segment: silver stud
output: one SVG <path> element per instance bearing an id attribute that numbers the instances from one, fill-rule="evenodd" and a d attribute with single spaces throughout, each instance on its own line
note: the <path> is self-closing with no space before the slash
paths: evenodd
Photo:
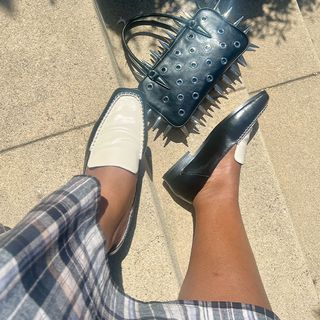
<path id="1" fill-rule="evenodd" d="M 165 31 L 167 35 L 168 35 L 171 40 L 175 40 L 176 38 L 176 36 L 170 32 L 169 31 Z"/>
<path id="2" fill-rule="evenodd" d="M 161 116 L 159 116 L 156 120 L 152 127 L 153 131 L 158 127 L 159 127 L 160 124 L 162 120 Z"/>
<path id="3" fill-rule="evenodd" d="M 193 17 L 188 13 L 182 10 L 181 10 L 184 16 L 188 19 L 192 19 Z"/>
<path id="4" fill-rule="evenodd" d="M 210 103 L 215 104 L 216 104 L 215 99 L 211 96 L 208 94 L 207 93 L 206 98 Z"/>
<path id="5" fill-rule="evenodd" d="M 217 84 L 213 86 L 215 87 L 214 88 L 217 93 L 222 96 L 223 94 L 223 89 Z"/>
<path id="6" fill-rule="evenodd" d="M 200 111 L 204 114 L 209 116 L 212 117 L 212 115 L 201 105 L 198 106 L 198 107 Z"/>
<path id="7" fill-rule="evenodd" d="M 233 82 L 232 81 L 228 76 L 224 74 L 222 77 L 222 81 L 226 83 L 228 85 L 232 85 Z"/>
<path id="8" fill-rule="evenodd" d="M 152 69 L 153 67 L 153 66 L 144 60 L 142 60 L 143 64 L 149 69 Z"/>
<path id="9" fill-rule="evenodd" d="M 223 15 L 224 18 L 228 18 L 232 10 L 232 7 L 230 7 Z"/>
<path id="10" fill-rule="evenodd" d="M 243 55 L 239 56 L 238 60 L 237 60 L 242 66 L 246 67 L 247 65 L 247 63 L 243 56 L 241 56 Z"/>
<path id="11" fill-rule="evenodd" d="M 249 51 L 257 51 L 255 50 L 259 48 L 260 47 L 252 43 L 250 43 L 246 50 Z"/>
<path id="12" fill-rule="evenodd" d="M 198 125 L 199 123 L 197 118 L 193 116 L 190 118 L 191 122 L 195 125 Z"/>
<path id="13" fill-rule="evenodd" d="M 184 26 L 185 25 L 181 22 L 177 20 L 174 20 L 174 23 L 180 28 Z"/>
<path id="14" fill-rule="evenodd" d="M 154 140 L 155 142 L 157 138 L 158 140 L 159 135 L 160 136 L 162 132 L 163 131 L 159 128 L 156 134 L 155 135 Z"/>
<path id="15" fill-rule="evenodd" d="M 146 88 L 147 86 L 147 90 L 149 90 L 149 91 L 153 89 L 153 85 L 154 84 L 151 83 L 147 84 Z M 150 110 L 151 110 L 151 109 L 150 108 Z"/>
<path id="16" fill-rule="evenodd" d="M 241 22 L 244 18 L 244 16 L 241 16 L 238 20 L 233 23 L 233 25 L 237 27 Z"/>
<path id="17" fill-rule="evenodd" d="M 158 58 L 159 60 L 161 56 L 160 55 L 160 54 L 153 50 L 150 50 L 150 53 L 151 57 L 152 57 L 158 60 Z"/>
<path id="18" fill-rule="evenodd" d="M 191 116 L 191 119 L 193 123 L 203 125 L 201 126 L 205 126 L 205 123 L 201 121 L 202 120 L 195 117 L 196 116 Z"/>
<path id="19" fill-rule="evenodd" d="M 216 4 L 213 9 L 219 13 L 220 13 L 219 6 L 219 5 L 221 1 L 222 0 L 218 0 Z"/>
<path id="20" fill-rule="evenodd" d="M 150 120 L 153 114 L 153 113 L 152 109 L 148 109 L 147 114 L 147 119 Z"/>
<path id="21" fill-rule="evenodd" d="M 171 131 L 172 127 L 171 125 L 167 125 L 167 126 L 163 133 L 163 141 L 167 136 L 170 131 Z"/>
<path id="22" fill-rule="evenodd" d="M 200 133 L 199 129 L 197 128 L 195 124 L 193 124 L 192 131 L 193 131 L 198 134 Z"/>
<path id="23" fill-rule="evenodd" d="M 163 41 L 164 40 L 159 40 L 160 44 L 162 45 L 163 49 L 168 49 L 166 50 L 170 49 L 170 48 L 167 42 Z"/>
<path id="24" fill-rule="evenodd" d="M 243 33 L 248 34 L 251 28 L 251 26 L 248 26 L 244 31 L 243 29 Z"/>
<path id="25" fill-rule="evenodd" d="M 241 75 L 240 69 L 239 68 L 237 64 L 238 63 L 235 63 L 231 65 L 230 70 L 230 71 L 238 77 Z"/>
<path id="26" fill-rule="evenodd" d="M 222 65 L 226 65 L 228 61 L 227 58 L 223 57 L 221 59 L 221 63 Z"/>
<path id="27" fill-rule="evenodd" d="M 188 136 L 189 132 L 185 126 L 182 126 L 180 129 L 184 134 L 186 137 Z"/>

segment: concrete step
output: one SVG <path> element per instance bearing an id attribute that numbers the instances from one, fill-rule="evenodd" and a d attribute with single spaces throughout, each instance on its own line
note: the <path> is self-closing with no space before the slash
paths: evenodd
<path id="1" fill-rule="evenodd" d="M 247 229 L 260 269 L 266 288 L 275 310 L 282 319 L 315 319 L 315 310 L 318 300 L 304 255 L 301 249 L 285 198 L 281 189 L 269 156 L 264 137 L 259 133 L 249 149 L 248 160 L 242 174 L 241 197 L 241 205 Z M 237 86 L 237 91 L 231 94 L 228 102 L 223 102 L 221 110 L 214 112 L 213 118 L 207 118 L 206 127 L 202 128 L 200 135 L 190 135 L 186 141 L 178 134 L 166 147 L 161 137 L 153 141 L 156 136 L 156 132 L 149 131 L 149 145 L 151 150 L 152 160 L 149 164 L 153 169 L 152 179 L 148 181 L 151 191 L 154 204 L 158 212 L 158 218 L 162 223 L 161 227 L 171 254 L 172 268 L 180 285 L 186 270 L 190 253 L 192 234 L 192 219 L 190 213 L 173 201 L 162 185 L 162 174 L 188 150 L 195 150 L 214 126 L 229 112 L 237 105 L 248 97 L 247 89 L 242 86 Z M 121 28 L 115 24 L 121 18 L 128 19 L 140 12 L 171 11 L 192 7 L 193 3 L 186 1 L 174 2 L 171 7 L 167 2 L 161 7 L 152 1 L 127 2 L 123 0 L 112 4 L 100 1 L 98 5 L 101 11 L 101 16 L 121 75 L 123 85 L 136 86 L 136 83 L 129 71 L 123 53 L 120 41 Z M 142 57 L 147 51 L 148 43 L 134 41 L 132 46 Z M 311 66 L 305 65 L 301 70 L 302 74 L 312 70 Z M 264 86 L 263 78 L 260 71 L 257 86 Z M 133 294 L 139 295 L 138 291 L 128 285 L 126 289 Z M 166 300 L 173 298 L 168 291 L 166 296 L 161 297 Z M 152 291 L 152 282 L 144 286 Z M 292 308 L 293 303 L 299 305 L 299 310 Z M 141 271 L 147 269 L 148 265 L 143 265 Z M 275 78 L 268 82 L 276 84 Z M 286 81 L 287 77 L 283 77 L 282 81 Z M 291 51 L 290 46 L 285 50 Z M 149 257 L 144 256 L 147 262 Z M 132 277 L 129 272 L 127 276 Z"/>
<path id="2" fill-rule="evenodd" d="M 320 27 L 320 6 L 318 1 L 309 1 L 297 0 L 304 22 L 308 30 L 311 39 L 315 48 L 316 53 L 319 59 L 320 59 L 320 35 L 318 31 Z"/>
<path id="3" fill-rule="evenodd" d="M 109 96 L 118 85 L 113 65 L 110 61 L 103 33 L 92 2 L 78 4 L 74 2 L 65 3 L 58 1 L 30 1 L 0 1 L 1 46 L 0 51 L 0 108 L 1 112 L 0 123 L 1 134 L 0 139 L 0 151 L 7 150 L 53 134 L 58 134 L 95 121 L 104 107 Z"/>
<path id="4" fill-rule="evenodd" d="M 320 102 L 318 93 L 320 89 L 320 65 L 318 43 L 316 38 L 312 41 L 310 34 L 315 38 L 317 33 L 319 9 L 309 13 L 308 8 L 313 8 L 312 2 L 300 1 L 304 19 L 296 2 L 292 1 L 270 5 L 260 2 L 261 6 L 250 6 L 249 3 L 240 1 L 237 5 L 242 12 L 248 11 L 249 21 L 253 26 L 252 38 L 261 48 L 253 55 L 248 56 L 248 62 L 251 67 L 243 71 L 243 78 L 249 92 L 255 92 L 266 87 L 271 97 L 269 111 L 261 122 L 261 126 L 267 149 L 282 190 L 309 268 L 311 277 L 319 295 L 320 289 L 319 225 L 319 202 L 318 191 L 320 187 L 319 180 L 315 174 L 320 166 L 318 145 L 319 115 L 316 111 Z M 261 71 L 258 79 L 253 69 Z"/>

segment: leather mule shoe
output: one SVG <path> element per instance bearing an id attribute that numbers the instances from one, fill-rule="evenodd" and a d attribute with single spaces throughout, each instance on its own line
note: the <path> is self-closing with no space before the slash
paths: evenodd
<path id="1" fill-rule="evenodd" d="M 84 173 L 88 167 L 89 169 L 108 166 L 119 167 L 138 175 L 140 162 L 146 148 L 147 142 L 146 117 L 143 93 L 135 89 L 118 88 L 113 94 L 103 112 L 94 126 L 88 141 L 85 157 L 84 166 Z M 114 254 L 119 250 L 123 243 L 128 232 L 135 206 L 138 200 L 136 193 L 134 202 L 129 214 L 129 219 L 124 233 L 114 249 L 113 247 L 108 254 Z"/>
<path id="2" fill-rule="evenodd" d="M 252 97 L 236 109 L 217 125 L 198 149 L 194 156 L 188 152 L 164 174 L 163 178 L 166 183 L 174 194 L 188 203 L 192 203 L 195 197 L 202 188 L 220 161 L 235 144 L 237 145 L 235 153 L 235 160 L 240 163 L 243 163 L 244 159 L 245 150 L 249 137 L 251 131 L 258 118 L 265 109 L 268 101 L 268 94 L 264 90 Z"/>

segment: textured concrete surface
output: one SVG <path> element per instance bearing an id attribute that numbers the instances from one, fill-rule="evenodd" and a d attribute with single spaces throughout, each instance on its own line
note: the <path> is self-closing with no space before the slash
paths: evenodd
<path id="1" fill-rule="evenodd" d="M 318 94 L 320 87 L 320 77 L 316 76 L 270 89 L 271 107 L 266 116 L 262 121 L 262 129 L 271 159 L 282 190 L 285 196 L 295 227 L 308 261 L 314 283 L 320 293 L 319 283 L 320 279 L 320 246 L 319 239 L 320 223 L 319 208 L 320 204 L 319 191 L 320 187 L 319 174 L 320 163 L 319 146 L 319 128 L 320 118 L 318 110 L 320 102 Z"/>
<path id="2" fill-rule="evenodd" d="M 68 181 L 74 175 L 81 174 L 85 147 L 90 127 L 81 129 L 73 130 L 67 133 L 33 143 L 23 147 L 6 152 L 0 154 L 0 174 L 1 178 L 0 187 L 0 221 L 4 224 L 13 227 L 38 201 L 51 192 Z"/>
<path id="3" fill-rule="evenodd" d="M 310 4 L 307 6 L 305 6 L 305 2 L 302 0 L 298 0 L 298 3 L 301 9 L 301 12 L 303 16 L 304 20 L 304 22 L 309 32 L 312 41 L 316 51 L 319 59 L 320 57 L 320 35 L 319 31 L 320 27 L 320 5 L 319 1 L 310 1 Z"/>
<path id="4" fill-rule="evenodd" d="M 212 118 L 206 117 L 206 127 L 199 127 L 201 135 L 191 134 L 186 141 L 181 134 L 172 135 L 173 141 L 166 145 L 161 136 L 153 142 L 157 132 L 149 132 L 150 151 L 147 155 L 147 170 L 142 187 L 139 214 L 130 252 L 122 263 L 123 285 L 127 293 L 141 300 L 175 300 L 187 266 L 192 242 L 192 218 L 190 212 L 176 203 L 162 185 L 162 174 L 188 150 L 194 151 L 214 126 L 237 105 L 247 97 L 247 88 L 251 91 L 270 86 L 271 103 L 261 122 L 262 134 L 258 133 L 251 143 L 242 172 L 240 202 L 246 227 L 264 283 L 274 309 L 282 319 L 319 319 L 317 290 L 319 278 L 319 218 L 317 212 L 319 185 L 316 174 L 319 168 L 317 139 L 320 121 L 317 116 L 319 80 L 313 73 L 319 71 L 317 32 L 319 12 L 313 9 L 311 18 L 303 11 L 304 21 L 295 1 L 284 1 L 239 1 L 234 4 L 238 11 L 237 16 L 243 12 L 253 25 L 252 38 L 261 48 L 257 52 L 245 54 L 250 65 L 243 72 L 246 88 L 238 83 L 236 92 L 229 95 L 229 101 L 221 100 L 221 109 L 216 109 Z M 12 1 L 0 1 L 1 48 L 0 75 L 0 126 L 2 134 L 0 140 L 0 221 L 12 226 L 41 198 L 81 171 L 85 145 L 92 123 L 103 108 L 112 91 L 119 83 L 130 86 L 136 85 L 125 61 L 119 38 L 121 26 L 117 24 L 120 17 L 126 19 L 142 12 L 164 11 L 178 12 L 182 4 L 184 9 L 195 7 L 192 1 L 136 1 L 98 2 L 102 5 L 105 29 L 101 27 L 91 1 L 85 3 L 53 1 L 48 2 Z M 144 55 L 148 46 L 146 41 L 142 46 L 132 44 L 137 53 Z M 304 9 L 308 1 L 302 0 Z"/>
<path id="5" fill-rule="evenodd" d="M 252 42 L 260 46 L 260 49 L 254 54 L 247 54 L 246 56 L 249 66 L 248 68 L 243 68 L 243 76 L 247 87 L 249 91 L 253 91 L 272 86 L 294 79 L 304 77 L 319 71 L 320 67 L 319 61 L 312 42 L 305 27 L 301 13 L 295 0 L 285 1 L 241 1 L 234 2 L 235 9 L 238 10 L 237 16 L 243 15 L 248 18 L 247 22 L 251 27 L 252 32 L 249 34 Z"/>
<path id="6" fill-rule="evenodd" d="M 89 1 L 79 3 L 75 1 L 68 2 L 58 1 L 7 1 L 13 5 L 11 11 L 0 2 L 0 25 L 1 29 L 0 40 L 1 45 L 0 52 L 0 88 L 0 125 L 1 129 L 0 150 L 25 143 L 32 140 L 94 121 L 104 106 L 110 94 L 117 86 L 113 65 L 109 63 L 109 59 L 101 26 L 96 16 L 93 3 Z"/>
<path id="7" fill-rule="evenodd" d="M 240 205 L 249 239 L 269 298 L 273 308 L 281 319 L 317 319 L 317 312 L 319 311 L 318 298 L 310 276 L 310 271 L 306 262 L 297 237 L 296 232 L 291 220 L 290 211 L 287 206 L 268 155 L 263 137 L 259 132 L 249 146 L 246 162 L 243 167 L 240 188 Z M 267 115 L 272 105 L 270 107 L 261 118 L 260 124 L 263 128 L 263 120 Z M 300 305 L 297 309 L 291 307 Z"/>
<path id="8" fill-rule="evenodd" d="M 175 248 L 169 248 L 172 246 L 168 231 L 167 223 L 163 216 L 163 211 L 159 208 L 154 200 L 154 191 L 148 175 L 145 175 L 142 189 L 139 210 L 137 217 L 137 221 L 131 248 L 123 264 L 123 285 L 126 293 L 138 299 L 146 301 L 154 301 L 173 300 L 177 299 L 180 287 L 178 280 L 179 269 L 176 256 Z"/>

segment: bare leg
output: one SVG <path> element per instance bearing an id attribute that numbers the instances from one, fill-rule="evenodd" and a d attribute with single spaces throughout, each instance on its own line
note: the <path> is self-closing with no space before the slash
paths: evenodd
<path id="1" fill-rule="evenodd" d="M 189 266 L 186 276 L 179 295 L 179 299 L 192 300 L 219 301 L 233 301 L 258 305 L 270 309 L 270 305 L 263 286 L 241 217 L 238 200 L 240 166 L 234 159 L 234 147 L 221 161 L 204 187 L 194 199 L 195 217 L 195 232 Z"/>
<path id="2" fill-rule="evenodd" d="M 101 229 L 107 241 L 107 249 L 110 250 L 114 245 L 118 243 L 125 229 L 128 220 L 129 214 L 134 198 L 137 179 L 136 175 L 124 169 L 116 167 L 97 167 L 99 168 L 87 169 L 85 174 L 96 177 L 100 181 L 101 187 L 101 197 L 102 199 L 100 209 L 101 211 L 99 223 Z"/>

